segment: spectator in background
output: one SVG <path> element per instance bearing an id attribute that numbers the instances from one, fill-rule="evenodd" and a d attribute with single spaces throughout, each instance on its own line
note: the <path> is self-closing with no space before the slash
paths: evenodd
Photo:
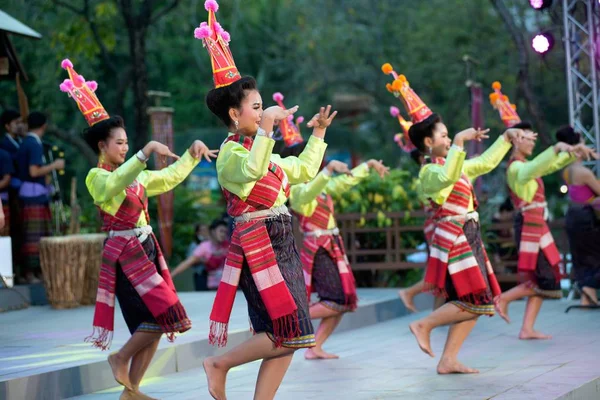
<path id="1" fill-rule="evenodd" d="M 39 245 L 41 238 L 52 235 L 50 202 L 49 192 L 46 180 L 47 176 L 55 170 L 62 170 L 65 166 L 65 159 L 57 159 L 51 163 L 47 163 L 44 153 L 42 139 L 47 127 L 47 119 L 45 115 L 39 112 L 31 112 L 28 118 L 29 132 L 20 145 L 16 156 L 18 177 L 22 182 L 19 190 L 21 234 L 21 260 L 25 269 L 25 277 L 29 283 L 36 283 L 41 276 L 39 253 Z"/>
<path id="2" fill-rule="evenodd" d="M 10 218 L 9 195 L 9 190 L 11 177 L 14 173 L 14 166 L 11 155 L 6 151 L 0 148 L 0 199 L 2 203 L 2 211 L 4 222 L 3 227 L 0 227 L 0 236 L 10 236 Z"/>
<path id="3" fill-rule="evenodd" d="M 514 231 L 512 224 L 514 217 L 514 207 L 510 198 L 508 196 L 505 201 L 500 206 L 498 212 L 495 213 L 492 218 L 492 223 L 496 224 L 497 223 L 510 224 L 508 227 L 495 230 L 490 230 L 486 236 L 492 250 L 493 254 L 503 261 L 517 259 L 517 250 L 514 241 Z"/>
<path id="4" fill-rule="evenodd" d="M 188 248 L 187 255 L 186 253 L 187 258 L 192 257 L 195 249 L 204 241 L 208 240 L 209 234 L 208 226 L 204 224 L 197 224 L 195 227 L 194 235 L 194 240 L 190 244 Z M 197 291 L 204 291 L 208 290 L 207 285 L 207 273 L 204 265 L 201 261 L 197 263 L 192 265 L 194 273 L 194 289 Z"/>
<path id="5" fill-rule="evenodd" d="M 209 227 L 209 240 L 202 241 L 195 249 L 191 255 L 174 269 L 172 276 L 174 277 L 194 265 L 202 264 L 204 268 L 205 279 L 204 282 L 195 274 L 195 290 L 216 290 L 220 282 L 229 246 L 229 230 L 226 222 L 222 220 L 214 220 Z M 200 284 L 205 283 L 204 289 Z"/>

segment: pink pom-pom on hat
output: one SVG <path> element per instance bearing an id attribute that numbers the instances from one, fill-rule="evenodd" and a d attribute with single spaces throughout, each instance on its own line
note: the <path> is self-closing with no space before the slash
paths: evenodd
<path id="1" fill-rule="evenodd" d="M 97 82 L 95 81 L 90 81 L 86 82 L 86 84 L 91 91 L 95 92 L 98 86 Z"/>
<path id="2" fill-rule="evenodd" d="M 110 117 L 94 92 L 98 86 L 97 82 L 93 81 L 86 82 L 85 78 L 76 72 L 71 61 L 65 58 L 61 63 L 61 67 L 66 69 L 70 79 L 65 79 L 59 86 L 60 90 L 69 94 L 69 97 L 74 100 L 89 126 L 91 126 Z"/>
<path id="3" fill-rule="evenodd" d="M 396 117 L 398 117 L 400 113 L 400 111 L 397 107 L 393 106 L 390 107 L 390 112 L 391 116 Z"/>
<path id="4" fill-rule="evenodd" d="M 221 33 L 221 36 L 223 40 L 227 43 L 229 43 L 231 40 L 230 34 L 226 31 L 224 29 Z"/>
<path id="5" fill-rule="evenodd" d="M 198 39 L 204 39 L 209 37 L 212 36 L 212 30 L 206 25 L 195 29 L 194 34 L 194 36 Z"/>
<path id="6" fill-rule="evenodd" d="M 68 68 L 73 68 L 73 66 L 72 62 L 68 59 L 64 59 L 61 63 L 61 67 L 66 70 Z"/>
<path id="7" fill-rule="evenodd" d="M 204 6 L 207 11 L 210 11 L 217 12 L 219 8 L 217 1 L 213 0 L 207 0 L 206 2 L 205 0 Z"/>
<path id="8" fill-rule="evenodd" d="M 67 93 L 73 88 L 73 84 L 71 80 L 69 79 L 65 79 L 59 86 L 60 90 L 63 92 L 67 92 Z"/>
<path id="9" fill-rule="evenodd" d="M 273 100 L 277 102 L 283 101 L 284 97 L 282 93 L 278 92 L 277 92 L 273 94 Z"/>
<path id="10" fill-rule="evenodd" d="M 296 120 L 296 124 L 302 124 L 300 123 L 304 122 L 304 118 L 303 116 L 299 116 Z"/>
<path id="11" fill-rule="evenodd" d="M 224 30 L 220 23 L 216 22 L 215 21 L 214 28 L 217 35 L 222 33 Z"/>

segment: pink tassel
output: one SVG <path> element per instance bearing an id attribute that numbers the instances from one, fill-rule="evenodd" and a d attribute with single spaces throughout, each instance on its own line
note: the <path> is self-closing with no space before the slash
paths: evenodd
<path id="1" fill-rule="evenodd" d="M 220 24 L 221 23 L 215 22 L 214 28 L 217 35 L 223 32 L 224 30 Z"/>
<path id="2" fill-rule="evenodd" d="M 206 0 L 204 4 L 205 9 L 208 11 L 212 11 L 216 13 L 218 11 L 219 7 L 217 1 L 213 0 Z"/>
<path id="3" fill-rule="evenodd" d="M 282 93 L 278 92 L 277 92 L 273 94 L 273 100 L 277 102 L 283 101 L 284 97 Z"/>
<path id="4" fill-rule="evenodd" d="M 299 116 L 296 120 L 296 124 L 298 124 L 298 125 L 302 123 L 303 121 L 304 123 L 304 118 L 303 116 Z"/>
<path id="5" fill-rule="evenodd" d="M 68 59 L 64 59 L 61 63 L 61 67 L 66 70 L 68 68 L 73 68 L 73 66 L 72 62 Z"/>
<path id="6" fill-rule="evenodd" d="M 400 111 L 397 107 L 393 106 L 391 106 L 390 109 L 390 114 L 394 117 L 398 117 L 400 113 Z"/>
<path id="7" fill-rule="evenodd" d="M 287 118 L 287 119 L 291 124 L 293 121 L 293 115 L 289 115 Z"/>
<path id="8" fill-rule="evenodd" d="M 76 83 L 80 84 L 84 84 L 85 82 L 85 78 L 83 76 L 79 75 L 77 77 L 76 75 L 75 81 L 76 79 Z"/>
<path id="9" fill-rule="evenodd" d="M 229 43 L 231 40 L 230 34 L 226 31 L 224 29 L 221 33 L 221 36 L 223 40 L 227 43 Z"/>
<path id="10" fill-rule="evenodd" d="M 202 28 L 200 27 L 208 26 L 207 22 L 202 22 L 199 27 Z"/>
<path id="11" fill-rule="evenodd" d="M 195 29 L 194 34 L 195 38 L 196 38 L 201 40 L 209 37 L 212 36 L 212 32 L 210 28 L 206 25 Z"/>
<path id="12" fill-rule="evenodd" d="M 86 84 L 91 91 L 95 92 L 98 86 L 97 82 L 95 81 L 88 81 L 90 82 L 86 82 Z"/>
<path id="13" fill-rule="evenodd" d="M 69 79 L 65 79 L 60 85 L 59 87 L 61 91 L 65 92 L 69 92 L 73 87 L 73 82 Z"/>

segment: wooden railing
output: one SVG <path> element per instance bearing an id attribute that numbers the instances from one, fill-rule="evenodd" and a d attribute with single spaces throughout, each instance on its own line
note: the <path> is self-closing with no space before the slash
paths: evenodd
<path id="1" fill-rule="evenodd" d="M 413 212 L 391 212 L 384 214 L 391 222 L 390 226 L 380 227 L 369 226 L 369 222 L 382 217 L 376 213 L 358 214 L 359 213 L 338 214 L 336 218 L 340 232 L 345 244 L 348 257 L 354 271 L 369 270 L 401 270 L 417 268 L 425 268 L 425 263 L 407 262 L 406 257 L 411 254 L 422 251 L 415 248 L 419 244 L 424 242 L 423 227 L 425 216 L 421 210 Z M 493 248 L 499 246 L 512 247 L 516 255 L 516 246 L 513 237 L 503 238 L 489 238 L 485 233 L 488 232 L 512 229 L 512 222 L 486 224 L 484 227 L 484 241 L 488 250 L 488 254 L 499 280 L 506 282 L 516 282 L 516 270 L 517 262 L 516 257 L 504 258 L 495 253 Z M 564 255 L 569 249 L 564 227 L 564 219 L 549 223 L 560 252 Z"/>

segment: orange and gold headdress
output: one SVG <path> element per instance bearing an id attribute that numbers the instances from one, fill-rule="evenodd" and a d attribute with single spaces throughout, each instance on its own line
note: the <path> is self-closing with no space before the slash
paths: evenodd
<path id="1" fill-rule="evenodd" d="M 393 95 L 401 100 L 410 116 L 413 123 L 417 123 L 421 122 L 433 114 L 433 113 L 414 91 L 410 86 L 408 81 L 404 75 L 398 75 L 393 69 L 392 64 L 387 63 L 382 66 L 382 71 L 386 74 L 392 75 L 394 79 L 393 83 L 388 83 L 386 87 Z"/>
<path id="2" fill-rule="evenodd" d="M 522 121 L 516 111 L 516 105 L 510 103 L 508 96 L 504 95 L 501 91 L 501 86 L 500 82 L 496 81 L 492 85 L 494 92 L 489 95 L 491 105 L 496 109 L 497 109 L 503 122 L 505 126 L 509 128 Z"/>

